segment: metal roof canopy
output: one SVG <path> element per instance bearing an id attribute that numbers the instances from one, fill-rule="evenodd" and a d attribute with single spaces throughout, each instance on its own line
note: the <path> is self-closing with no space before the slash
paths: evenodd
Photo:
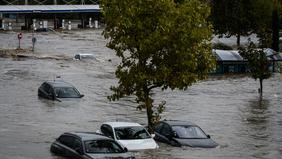
<path id="1" fill-rule="evenodd" d="M 213 50 L 213 52 L 216 56 L 218 61 L 242 61 L 244 60 L 240 55 L 238 50 Z"/>
<path id="2" fill-rule="evenodd" d="M 238 50 L 219 50 L 213 49 L 213 53 L 216 57 L 218 62 L 219 61 L 232 61 L 236 62 L 248 61 L 242 57 L 241 56 Z M 282 61 L 282 57 L 278 53 L 273 50 L 269 48 L 265 48 L 264 51 L 268 58 L 268 60 L 273 61 Z"/>
<path id="3" fill-rule="evenodd" d="M 100 8 L 99 5 L 0 5 L 0 13 L 71 13 L 92 12 L 96 12 L 94 13 L 100 12 Z"/>

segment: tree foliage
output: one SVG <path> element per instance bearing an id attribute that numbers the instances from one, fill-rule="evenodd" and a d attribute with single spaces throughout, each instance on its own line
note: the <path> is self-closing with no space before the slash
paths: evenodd
<path id="1" fill-rule="evenodd" d="M 273 4 L 272 0 L 212 0 L 211 2 L 212 10 L 211 19 L 213 23 L 216 34 L 222 35 L 224 34 L 230 36 L 237 36 L 237 45 L 240 46 L 240 36 L 246 36 L 252 33 L 266 33 L 260 30 L 265 30 L 265 28 L 271 29 L 271 22 L 272 16 Z"/>
<path id="2" fill-rule="evenodd" d="M 260 92 L 260 97 L 262 97 L 263 91 L 263 80 L 268 78 L 271 77 L 271 72 L 269 69 L 270 62 L 267 57 L 266 53 L 265 53 L 263 48 L 260 48 L 258 49 L 255 44 L 251 42 L 249 46 L 247 48 L 240 50 L 240 54 L 243 58 L 248 60 L 248 64 L 252 78 L 257 79 L 259 79 L 260 85 L 259 94 Z"/>
<path id="3" fill-rule="evenodd" d="M 272 49 L 278 52 L 279 50 L 279 30 L 280 24 L 282 28 L 282 25 L 279 23 L 282 22 L 281 17 L 282 19 L 282 0 L 272 0 L 273 2 L 274 8 L 273 6 L 272 17 Z"/>
<path id="4" fill-rule="evenodd" d="M 110 87 L 114 94 L 108 97 L 111 100 L 117 100 L 123 97 L 131 95 L 135 96 L 140 109 L 146 108 L 147 112 L 149 130 L 152 130 L 153 124 L 160 119 L 159 115 L 164 109 L 164 103 L 160 103 L 159 106 L 154 106 L 154 102 L 151 91 L 155 88 L 160 88 L 164 90 L 169 88 L 173 90 L 178 89 L 184 90 L 193 83 L 206 78 L 208 73 L 214 68 L 214 59 L 211 52 L 211 46 L 210 42 L 212 33 L 211 26 L 206 19 L 210 14 L 208 5 L 197 0 L 188 0 L 177 3 L 172 0 L 163 0 L 159 1 L 147 0 L 102 0 L 100 2 L 106 25 L 103 34 L 105 38 L 109 39 L 107 46 L 115 51 L 117 56 L 121 58 L 121 62 L 117 67 L 115 74 L 118 79 L 118 86 Z"/>

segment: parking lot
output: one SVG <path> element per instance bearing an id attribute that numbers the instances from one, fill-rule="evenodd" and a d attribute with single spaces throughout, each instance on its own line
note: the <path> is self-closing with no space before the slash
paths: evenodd
<path id="1" fill-rule="evenodd" d="M 120 121 L 124 120 L 136 122 L 146 126 L 146 112 L 137 110 L 134 97 L 129 97 L 116 102 L 109 102 L 107 96 L 111 94 L 109 88 L 117 83 L 114 73 L 115 67 L 119 61 L 112 50 L 106 49 L 106 41 L 101 35 L 101 30 L 84 30 L 82 31 L 35 33 L 24 32 L 20 47 L 30 50 L 32 45 L 31 40 L 33 35 L 37 39 L 33 58 L 0 58 L 0 153 L 1 159 L 55 159 L 60 157 L 52 155 L 49 150 L 50 146 L 54 139 L 64 132 L 71 131 L 96 131 L 101 123 L 108 121 Z M 136 158 L 172 159 L 199 158 L 216 159 L 220 158 L 224 159 L 241 158 L 255 159 L 260 158 L 279 158 L 282 154 L 282 139 L 281 135 L 282 129 L 282 81 L 282 74 L 275 74 L 272 78 L 264 81 L 264 100 L 259 103 L 257 90 L 259 83 L 248 77 L 232 78 L 212 78 L 195 84 L 186 91 L 166 91 L 154 90 L 154 98 L 156 102 L 167 100 L 166 109 L 162 115 L 162 119 L 177 119 L 189 121 L 196 123 L 204 129 L 220 146 L 212 149 L 182 147 L 174 147 L 161 143 L 158 150 L 139 152 L 135 152 Z M 58 76 L 65 80 L 76 86 L 81 93 L 85 95 L 83 98 L 67 100 L 60 102 L 38 98 L 37 90 L 41 83 L 47 80 L 53 80 Z M 17 32 L 0 32 L 0 49 L 14 49 L 18 47 Z M 88 60 L 73 60 L 75 53 L 93 53 L 96 59 Z"/>

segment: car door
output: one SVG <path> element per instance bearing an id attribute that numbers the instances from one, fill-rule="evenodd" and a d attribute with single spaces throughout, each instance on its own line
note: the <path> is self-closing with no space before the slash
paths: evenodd
<path id="1" fill-rule="evenodd" d="M 113 130 L 111 126 L 107 124 L 103 124 L 100 129 L 101 129 L 101 131 L 104 135 L 113 139 L 115 139 L 113 132 Z"/>

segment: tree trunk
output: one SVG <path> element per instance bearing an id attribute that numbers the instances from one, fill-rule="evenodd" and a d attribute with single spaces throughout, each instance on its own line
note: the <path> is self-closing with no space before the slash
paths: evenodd
<path id="1" fill-rule="evenodd" d="M 148 129 L 149 133 L 153 133 L 154 129 L 153 131 L 154 127 L 152 119 L 153 117 L 153 112 L 152 107 L 153 107 L 152 103 L 152 99 L 150 98 L 149 91 L 147 87 L 144 87 L 144 92 L 145 100 L 144 102 L 146 107 L 147 115 L 148 125 Z"/>
<path id="2" fill-rule="evenodd" d="M 238 33 L 237 36 L 237 47 L 240 47 L 240 33 Z"/>
<path id="3" fill-rule="evenodd" d="M 151 115 L 153 115 L 152 106 L 151 104 L 147 105 L 146 106 L 147 113 L 148 125 L 148 129 L 149 133 L 153 133 L 154 130 L 152 129 L 154 129 L 152 119 L 153 116 Z"/>
<path id="4" fill-rule="evenodd" d="M 260 84 L 260 88 L 259 91 L 260 95 L 260 99 L 262 99 L 263 93 L 263 79 L 261 77 L 259 80 Z"/>

